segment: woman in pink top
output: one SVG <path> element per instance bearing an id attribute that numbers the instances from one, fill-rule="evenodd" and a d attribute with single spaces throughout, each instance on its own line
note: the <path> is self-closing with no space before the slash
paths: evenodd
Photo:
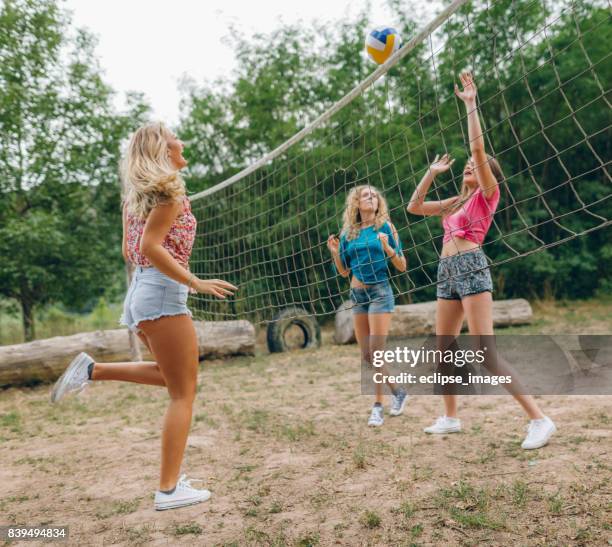
<path id="1" fill-rule="evenodd" d="M 166 387 L 170 397 L 162 431 L 161 478 L 154 502 L 155 510 L 176 508 L 205 501 L 211 496 L 209 490 L 193 488 L 185 475 L 178 478 L 191 421 L 196 389 L 199 358 L 197 338 L 190 312 L 186 305 L 188 291 L 211 294 L 223 299 L 237 288 L 224 280 L 201 280 L 189 271 L 188 263 L 196 233 L 196 224 L 180 171 L 188 164 L 182 154 L 184 144 L 161 123 L 152 123 L 139 128 L 132 136 L 124 162 L 123 257 L 137 267 L 125 299 L 121 322 L 136 333 L 155 358 L 155 362 L 99 363 L 85 353 L 78 354 L 52 389 L 51 401 L 56 402 L 69 392 L 78 392 L 95 380 L 117 380 Z"/>
<path id="2" fill-rule="evenodd" d="M 465 104 L 467 111 L 469 140 L 472 157 L 468 160 L 463 170 L 463 180 L 460 194 L 440 201 L 425 201 L 426 194 L 435 177 L 449 169 L 454 161 L 446 154 L 441 159 L 437 156 L 413 194 L 407 209 L 413 214 L 441 216 L 444 230 L 443 244 L 438 270 L 436 332 L 439 347 L 448 348 L 448 336 L 452 340 L 459 335 L 465 313 L 470 335 L 493 336 L 492 303 L 492 282 L 486 257 L 481 247 L 491 223 L 500 198 L 499 184 L 505 179 L 497 161 L 486 153 L 477 107 L 477 90 L 470 73 L 462 73 L 460 77 L 463 87 L 463 92 L 455 84 L 455 93 Z M 525 449 L 534 449 L 545 445 L 555 430 L 553 422 L 541 412 L 533 397 L 524 394 L 518 381 L 507 388 L 531 418 L 527 436 L 521 446 Z M 425 432 L 443 434 L 461 431 L 461 424 L 457 416 L 457 399 L 455 394 L 444 394 L 445 413 L 431 427 L 425 428 Z"/>

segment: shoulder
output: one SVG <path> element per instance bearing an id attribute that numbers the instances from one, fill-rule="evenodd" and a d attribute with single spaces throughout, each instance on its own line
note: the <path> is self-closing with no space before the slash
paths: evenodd
<path id="1" fill-rule="evenodd" d="M 381 227 L 381 231 L 383 231 L 388 234 L 393 235 L 397 233 L 397 230 L 390 220 L 386 221 L 385 221 Z"/>
<path id="2" fill-rule="evenodd" d="M 480 186 L 477 191 L 482 197 L 488 201 L 492 201 L 499 198 L 500 194 L 500 183 L 496 183 L 493 189 L 492 187 L 487 188 L 488 192 L 488 197 Z"/>
<path id="3" fill-rule="evenodd" d="M 182 200 L 178 200 L 172 199 L 173 200 L 164 201 L 159 203 L 152 208 L 146 220 L 154 219 L 164 222 L 174 221 L 182 212 L 184 207 Z"/>

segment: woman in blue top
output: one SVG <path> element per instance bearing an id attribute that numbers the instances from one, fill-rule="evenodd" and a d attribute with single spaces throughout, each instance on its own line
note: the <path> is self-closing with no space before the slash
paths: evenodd
<path id="1" fill-rule="evenodd" d="M 353 273 L 350 293 L 353 306 L 354 329 L 363 359 L 371 365 L 373 352 L 384 347 L 384 340 L 388 333 L 394 305 L 393 291 L 389 282 L 387 265 L 389 260 L 400 273 L 406 270 L 406 262 L 397 231 L 390 221 L 387 204 L 383 196 L 372 185 L 360 185 L 349 191 L 343 216 L 343 226 L 340 239 L 334 234 L 329 236 L 327 245 L 332 255 L 336 271 L 344 278 Z M 376 399 L 368 423 L 371 427 L 383 425 L 383 399 L 382 384 L 376 383 Z M 407 398 L 405 390 L 390 385 L 393 394 L 390 415 L 396 416 L 402 413 Z"/>

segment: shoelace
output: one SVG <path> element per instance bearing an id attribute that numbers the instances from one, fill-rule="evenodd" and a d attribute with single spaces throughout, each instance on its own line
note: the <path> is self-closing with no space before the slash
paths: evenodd
<path id="1" fill-rule="evenodd" d="M 187 479 L 187 475 L 186 474 L 182 474 L 179 479 L 177 485 L 178 486 L 183 486 L 188 488 L 189 489 L 194 489 L 192 485 L 191 484 L 192 480 L 194 482 L 203 482 L 203 479 L 197 479 L 193 478 L 191 479 Z"/>
<path id="2" fill-rule="evenodd" d="M 546 425 L 547 425 L 545 421 L 539 421 L 537 422 L 530 422 L 526 427 L 528 435 L 529 436 L 536 433 L 539 433 L 542 428 Z"/>

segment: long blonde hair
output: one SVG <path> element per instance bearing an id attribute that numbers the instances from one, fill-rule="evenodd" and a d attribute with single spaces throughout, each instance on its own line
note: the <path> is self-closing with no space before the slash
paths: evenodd
<path id="1" fill-rule="evenodd" d="M 456 197 L 456 201 L 445 211 L 443 211 L 442 216 L 450 215 L 459 210 L 472 195 L 475 190 L 471 189 L 463 179 L 460 192 Z M 488 163 L 494 176 L 499 184 L 501 184 L 505 178 L 499 162 L 493 157 L 487 154 Z"/>
<path id="2" fill-rule="evenodd" d="M 135 131 L 130 140 L 126 154 L 122 162 L 123 203 L 127 206 L 127 212 L 141 219 L 146 218 L 151 210 L 159 204 L 177 200 L 186 194 L 184 182 L 177 169 L 172 163 L 169 157 L 168 140 L 173 137 L 170 131 L 161 121 L 144 125 Z"/>
<path id="3" fill-rule="evenodd" d="M 375 226 L 377 230 L 386 222 L 390 220 L 387 202 L 378 189 L 368 184 L 363 184 L 355 187 L 349 191 L 346 201 L 346 205 L 343 214 L 343 225 L 341 233 L 346 235 L 347 240 L 351 240 L 359 236 L 360 229 L 361 217 L 359 209 L 359 204 L 361 192 L 365 189 L 368 188 L 376 193 L 378 198 L 378 208 L 375 214 Z"/>

